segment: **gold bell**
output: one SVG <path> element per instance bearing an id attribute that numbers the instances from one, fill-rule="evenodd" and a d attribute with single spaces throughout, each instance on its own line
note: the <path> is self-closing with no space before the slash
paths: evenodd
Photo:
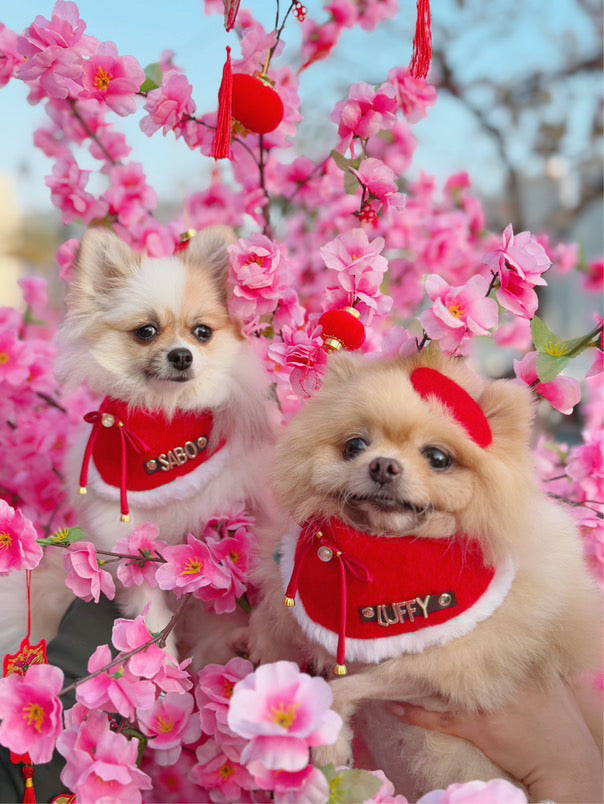
<path id="1" fill-rule="evenodd" d="M 79 490 L 79 494 L 82 495 L 88 494 L 87 493 L 87 488 L 84 486 L 80 486 Z"/>
<path id="2" fill-rule="evenodd" d="M 347 675 L 347 669 L 346 665 L 342 664 L 336 664 L 334 669 L 334 673 L 338 676 L 343 676 Z"/>
<path id="3" fill-rule="evenodd" d="M 295 605 L 295 599 L 288 596 L 284 596 L 284 605 L 287 607 L 294 607 Z"/>
<path id="4" fill-rule="evenodd" d="M 120 518 L 120 521 L 125 523 L 129 523 L 130 521 L 130 515 L 128 514 L 122 514 Z"/>

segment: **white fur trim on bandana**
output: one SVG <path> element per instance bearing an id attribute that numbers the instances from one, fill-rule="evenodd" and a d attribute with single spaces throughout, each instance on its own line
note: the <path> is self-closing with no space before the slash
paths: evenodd
<path id="1" fill-rule="evenodd" d="M 229 446 L 225 445 L 190 473 L 176 478 L 170 481 L 168 472 L 166 475 L 167 482 L 158 488 L 142 491 L 134 491 L 128 490 L 128 500 L 131 505 L 142 508 L 152 508 L 170 503 L 184 500 L 203 490 L 207 484 L 222 472 L 230 456 L 229 451 Z M 106 499 L 120 502 L 120 491 L 118 487 L 107 484 L 100 476 L 92 460 L 90 464 L 88 486 L 93 492 Z"/>
<path id="2" fill-rule="evenodd" d="M 496 570 L 493 579 L 484 593 L 473 605 L 458 616 L 438 625 L 427 626 L 415 632 L 376 639 L 362 639 L 346 637 L 346 656 L 348 660 L 369 663 L 376 663 L 408 653 L 419 653 L 429 647 L 445 644 L 451 640 L 466 635 L 480 622 L 486 619 L 502 604 L 510 589 L 515 576 L 516 566 L 509 556 Z M 290 609 L 307 637 L 321 645 L 335 657 L 337 652 L 338 634 L 310 619 L 297 593 L 294 607 Z M 293 571 L 295 552 L 300 531 L 299 527 L 295 526 L 284 535 L 281 543 L 279 567 L 285 590 Z"/>

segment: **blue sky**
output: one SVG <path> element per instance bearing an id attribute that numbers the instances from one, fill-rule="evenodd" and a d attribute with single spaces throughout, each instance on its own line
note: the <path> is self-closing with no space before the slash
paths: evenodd
<path id="1" fill-rule="evenodd" d="M 492 75 L 511 80 L 527 68 L 547 67 L 558 63 L 563 33 L 570 28 L 580 48 L 589 47 L 591 32 L 572 0 L 496 0 L 484 4 L 485 22 L 471 29 L 467 25 L 468 14 L 453 0 L 432 0 L 436 42 L 442 26 L 455 29 L 447 45 L 450 58 L 469 78 Z M 194 88 L 194 98 L 201 113 L 215 108 L 226 43 L 233 43 L 234 35 L 226 35 L 219 15 L 204 16 L 202 0 L 148 0 L 144 3 L 131 0 L 81 0 L 78 4 L 89 33 L 102 41 L 115 41 L 120 53 L 134 55 L 143 66 L 156 60 L 165 47 L 176 51 L 175 62 L 184 69 Z M 415 17 L 415 0 L 402 0 L 399 16 L 371 35 L 357 29 L 345 33 L 333 59 L 302 74 L 301 92 L 305 122 L 300 135 L 301 149 L 324 154 L 335 141 L 335 127 L 323 125 L 336 101 L 344 95 L 349 84 L 364 81 L 377 83 L 385 79 L 389 68 L 409 62 Z M 441 179 L 467 168 L 479 192 L 496 194 L 502 175 L 493 145 L 482 140 L 471 117 L 455 102 L 442 97 L 427 119 L 414 128 L 420 143 L 414 164 L 415 171 L 423 169 Z M 26 86 L 15 80 L 0 90 L 0 118 L 3 122 L 0 174 L 12 177 L 22 209 L 52 209 L 44 178 L 51 170 L 51 162 L 31 145 L 33 130 L 45 121 L 42 106 L 28 106 Z M 112 117 L 134 147 L 131 159 L 142 162 L 150 181 L 162 198 L 177 199 L 207 184 L 211 162 L 170 137 L 145 137 L 138 128 L 140 113 L 127 119 Z M 53 3 L 49 0 L 23 0 L 3 4 L 0 20 L 14 31 L 22 32 L 38 13 L 50 18 Z M 268 29 L 273 25 L 275 5 L 271 0 L 243 0 L 242 6 L 250 8 Z M 299 55 L 300 25 L 291 18 L 285 30 L 286 54 Z M 322 2 L 306 0 L 310 15 L 321 18 Z M 580 104 L 576 105 L 573 126 L 580 127 L 586 118 Z M 522 149 L 522 131 L 509 131 Z"/>

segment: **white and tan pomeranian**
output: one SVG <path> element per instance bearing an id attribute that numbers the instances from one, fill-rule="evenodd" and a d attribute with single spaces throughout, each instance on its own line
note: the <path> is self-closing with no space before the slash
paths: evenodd
<path id="1" fill-rule="evenodd" d="M 227 311 L 227 247 L 237 240 L 232 229 L 215 225 L 196 235 L 178 256 L 151 259 L 134 252 L 107 228 L 93 228 L 84 235 L 67 301 L 67 314 L 60 333 L 61 347 L 57 373 L 67 389 L 86 385 L 104 398 L 99 410 L 91 414 L 69 453 L 67 479 L 80 524 L 99 550 L 112 551 L 116 541 L 144 521 L 158 526 L 162 540 L 177 544 L 189 533 L 198 534 L 210 517 L 249 505 L 255 514 L 267 487 L 263 476 L 264 454 L 273 437 L 267 409 L 267 385 L 262 368 Z M 33 638 L 52 635 L 71 597 L 61 578 L 63 552 L 53 547 L 46 562 L 54 567 L 33 574 Z M 166 625 L 171 615 L 163 592 L 145 586 L 118 590 L 119 605 L 127 616 L 139 615 L 148 603 L 147 626 L 154 632 Z M 12 600 L 10 613 L 0 613 L 3 649 L 14 646 L 25 632 L 25 613 Z M 0 585 L 0 601 L 11 594 L 11 583 Z"/>
<path id="2" fill-rule="evenodd" d="M 263 598 L 252 614 L 250 641 L 252 659 L 265 662 L 289 657 L 331 678 L 335 707 L 346 723 L 336 745 L 317 749 L 315 762 L 341 764 L 351 761 L 351 717 L 366 743 L 373 760 L 408 796 L 457 782 L 506 775 L 467 741 L 405 725 L 390 714 L 383 701 L 405 700 L 431 708 L 473 712 L 499 708 L 529 678 L 547 685 L 559 675 L 568 680 L 584 670 L 597 668 L 600 660 L 600 595 L 583 562 L 580 537 L 568 514 L 542 492 L 528 445 L 534 404 L 529 390 L 509 381 L 485 381 L 471 372 L 463 361 L 447 358 L 432 349 L 409 358 L 368 360 L 344 355 L 334 357 L 324 387 L 287 427 L 278 450 L 275 480 L 281 500 L 296 526 L 262 535 L 259 577 Z"/>

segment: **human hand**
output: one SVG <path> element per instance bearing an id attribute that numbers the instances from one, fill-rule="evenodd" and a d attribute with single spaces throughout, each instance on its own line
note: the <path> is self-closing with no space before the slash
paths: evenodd
<path id="1" fill-rule="evenodd" d="M 533 800 L 553 799 L 557 802 L 603 802 L 602 762 L 599 750 L 586 724 L 576 699 L 568 685 L 559 679 L 554 686 L 545 690 L 535 685 L 525 687 L 501 709 L 491 712 L 473 713 L 448 711 L 429 711 L 417 706 L 405 703 L 391 703 L 391 711 L 407 723 L 459 737 L 472 743 L 511 776 L 523 784 Z"/>

